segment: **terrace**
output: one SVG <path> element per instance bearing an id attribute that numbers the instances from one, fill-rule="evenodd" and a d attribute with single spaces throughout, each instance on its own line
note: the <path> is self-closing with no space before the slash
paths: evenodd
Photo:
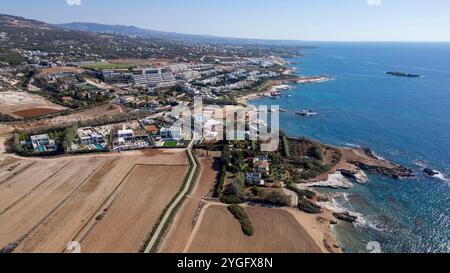
<path id="1" fill-rule="evenodd" d="M 127 150 L 142 149 L 151 147 L 151 143 L 148 134 L 146 130 L 141 128 L 140 124 L 137 122 L 133 122 L 128 124 L 123 124 L 120 126 L 116 126 L 113 130 L 113 149 L 119 151 L 123 150 Z"/>
<path id="2" fill-rule="evenodd" d="M 54 140 L 50 138 L 48 134 L 44 134 L 40 135 L 35 135 L 30 137 L 31 145 L 32 146 L 34 151 L 37 152 L 47 152 L 56 151 L 57 149 L 56 145 Z"/>
<path id="3" fill-rule="evenodd" d="M 104 151 L 108 149 L 108 142 L 107 140 L 110 134 L 111 126 L 103 126 L 101 127 L 89 127 L 78 129 L 77 133 L 77 137 L 71 147 L 73 151 Z"/>

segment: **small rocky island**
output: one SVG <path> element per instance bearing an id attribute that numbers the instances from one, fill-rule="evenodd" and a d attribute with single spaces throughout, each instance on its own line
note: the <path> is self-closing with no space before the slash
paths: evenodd
<path id="1" fill-rule="evenodd" d="M 386 74 L 388 75 L 400 77 L 406 77 L 417 78 L 422 76 L 417 74 L 412 74 L 408 73 L 395 71 L 396 72 L 387 72 Z"/>

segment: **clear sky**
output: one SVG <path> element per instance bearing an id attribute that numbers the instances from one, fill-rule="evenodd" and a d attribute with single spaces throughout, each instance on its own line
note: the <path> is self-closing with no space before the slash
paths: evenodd
<path id="1" fill-rule="evenodd" d="M 279 39 L 287 39 L 321 41 L 450 41 L 450 0 L 444 0 L 33 0 L 1 0 L 0 13 L 18 15 L 51 23 L 90 22 L 113 24 L 133 25 L 144 28 L 185 33 L 248 38 Z"/>

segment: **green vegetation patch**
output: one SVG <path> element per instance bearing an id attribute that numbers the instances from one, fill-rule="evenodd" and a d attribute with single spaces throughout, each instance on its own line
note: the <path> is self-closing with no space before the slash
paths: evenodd
<path id="1" fill-rule="evenodd" d="M 234 204 L 229 206 L 228 205 L 228 209 L 231 214 L 240 222 L 243 233 L 248 236 L 252 236 L 254 234 L 254 230 L 251 222 L 248 216 L 248 215 L 243 208 L 238 205 Z"/>
<path id="2" fill-rule="evenodd" d="M 249 201 L 258 202 L 272 205 L 281 206 L 290 206 L 291 202 L 291 197 L 284 193 L 280 190 L 276 189 L 270 189 L 257 187 L 253 187 L 247 195 L 246 199 Z"/>
<path id="3" fill-rule="evenodd" d="M 166 148 L 176 148 L 177 146 L 177 141 L 165 141 L 163 147 Z"/>
<path id="4" fill-rule="evenodd" d="M 83 84 L 78 85 L 78 87 L 80 90 L 87 91 L 97 90 L 98 88 L 95 86 L 87 83 L 83 83 Z"/>
<path id="5" fill-rule="evenodd" d="M 312 141 L 306 138 L 292 139 L 283 136 L 283 147 L 282 145 L 283 152 L 289 162 L 298 170 L 303 170 L 296 173 L 298 179 L 304 180 L 308 180 L 330 171 L 340 160 L 342 156 L 341 152 L 337 149 L 329 146 L 323 145 L 317 142 Z"/>
<path id="6" fill-rule="evenodd" d="M 13 143 L 14 151 L 18 154 L 24 156 L 32 156 L 36 155 L 43 156 L 50 156 L 62 154 L 66 152 L 70 147 L 72 145 L 73 141 L 77 135 L 77 131 L 78 127 L 75 125 L 68 127 L 64 128 L 60 128 L 47 131 L 38 129 L 27 132 L 16 131 L 13 135 Z M 33 148 L 28 145 L 22 145 L 22 141 L 28 141 L 31 135 L 48 134 L 49 138 L 55 141 L 56 149 L 57 150 L 49 152 L 45 151 L 45 152 L 34 151 Z"/>
<path id="7" fill-rule="evenodd" d="M 11 65 L 18 65 L 25 61 L 25 60 L 20 54 L 11 52 L 7 52 L 9 53 L 0 53 L 0 63 L 7 63 Z"/>
<path id="8" fill-rule="evenodd" d="M 237 196 L 233 194 L 225 194 L 220 197 L 221 202 L 225 203 L 226 204 L 241 204 L 245 202 Z"/>
<path id="9" fill-rule="evenodd" d="M 218 198 L 221 197 L 223 192 L 225 179 L 227 173 L 226 168 L 224 164 L 223 165 L 222 163 L 221 168 L 219 175 L 219 178 L 217 182 L 216 186 L 214 190 L 214 197 Z"/>
<path id="10" fill-rule="evenodd" d="M 310 214 L 316 214 L 321 213 L 321 207 L 315 204 L 309 200 L 303 197 L 301 198 L 299 198 L 298 207 L 300 210 Z"/>
<path id="11" fill-rule="evenodd" d="M 305 197 L 309 199 L 312 199 L 316 197 L 316 193 L 310 190 L 303 190 L 298 188 L 294 185 L 291 183 L 292 184 L 288 184 L 287 187 L 288 189 L 294 192 L 298 195 L 299 198 L 301 198 Z"/>

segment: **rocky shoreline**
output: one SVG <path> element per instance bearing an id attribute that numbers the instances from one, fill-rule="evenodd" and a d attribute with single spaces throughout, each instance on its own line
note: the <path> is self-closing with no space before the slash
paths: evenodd
<path id="1" fill-rule="evenodd" d="M 328 179 L 305 183 L 297 184 L 298 189 L 328 188 L 335 190 L 346 190 L 354 187 L 353 182 L 361 184 L 369 183 L 369 178 L 366 173 L 377 174 L 386 176 L 397 179 L 405 179 L 414 177 L 415 175 L 412 170 L 384 159 L 377 157 L 369 148 L 339 148 L 342 153 L 341 161 L 327 174 Z M 333 196 L 346 193 L 338 193 L 332 194 L 330 193 L 317 199 L 317 204 L 324 210 L 330 211 L 335 220 L 329 222 L 333 225 L 338 224 L 338 221 L 347 222 L 353 224 L 365 224 L 362 215 L 337 206 L 332 202 Z"/>
<path id="2" fill-rule="evenodd" d="M 413 178 L 415 175 L 412 169 L 396 164 L 384 159 L 379 158 L 368 148 L 358 148 L 358 150 L 364 154 L 359 160 L 349 160 L 348 162 L 356 166 L 363 171 L 369 173 L 382 175 L 397 179 Z"/>
<path id="3" fill-rule="evenodd" d="M 415 176 L 414 172 L 410 169 L 380 158 L 376 157 L 370 149 L 364 148 L 339 148 L 342 153 L 342 157 L 339 163 L 327 173 L 305 183 L 301 183 L 297 185 L 300 189 L 313 188 L 348 189 L 355 187 L 353 183 L 364 184 L 369 183 L 369 178 L 366 174 L 375 174 L 382 175 L 397 179 L 404 179 L 416 177 Z"/>
<path id="4" fill-rule="evenodd" d="M 237 103 L 246 106 L 250 100 L 256 99 L 262 97 L 266 95 L 270 95 L 271 92 L 270 89 L 276 86 L 288 85 L 311 84 L 321 83 L 329 81 L 335 79 L 335 76 L 325 75 L 320 75 L 318 76 L 291 76 L 286 79 L 278 80 L 271 80 L 267 87 L 260 91 L 242 95 L 237 99 Z"/>
<path id="5" fill-rule="evenodd" d="M 377 174 L 386 176 L 397 179 L 403 179 L 415 177 L 413 170 L 411 169 L 378 157 L 373 152 L 373 151 L 367 148 L 339 148 L 343 154 L 343 157 L 341 161 L 338 165 L 341 172 L 346 176 L 353 178 L 359 183 L 367 183 L 368 181 L 367 173 L 373 174 Z"/>

